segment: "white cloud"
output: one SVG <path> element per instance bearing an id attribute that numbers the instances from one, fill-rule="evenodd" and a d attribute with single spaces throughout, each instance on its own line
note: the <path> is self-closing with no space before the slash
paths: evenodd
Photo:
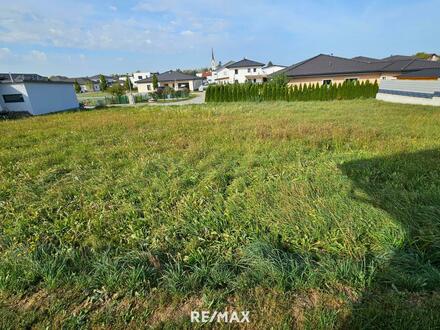
<path id="1" fill-rule="evenodd" d="M 143 0 L 145 1 L 141 1 L 132 9 L 136 10 L 147 11 L 147 12 L 156 13 L 170 11 L 177 7 L 179 1 L 171 0 Z"/>
<path id="2" fill-rule="evenodd" d="M 181 32 L 181 35 L 186 36 L 190 36 L 194 35 L 194 32 L 190 30 L 185 30 Z"/>
<path id="3" fill-rule="evenodd" d="M 115 6 L 113 5 L 111 5 L 109 6 L 109 10 L 110 10 L 114 12 L 115 12 L 119 9 Z"/>
<path id="4" fill-rule="evenodd" d="M 30 53 L 31 58 L 36 61 L 45 61 L 47 60 L 47 56 L 44 52 L 36 50 L 32 50 Z"/>
<path id="5" fill-rule="evenodd" d="M 0 48 L 0 60 L 4 60 L 10 57 L 11 56 L 11 52 L 9 48 L 3 47 L 5 48 Z"/>

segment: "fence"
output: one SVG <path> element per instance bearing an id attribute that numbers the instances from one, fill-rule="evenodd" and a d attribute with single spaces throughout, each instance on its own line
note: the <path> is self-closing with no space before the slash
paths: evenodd
<path id="1" fill-rule="evenodd" d="M 385 80 L 381 81 L 378 93 L 376 98 L 380 100 L 392 102 L 413 104 L 432 105 L 440 106 L 440 80 Z"/>
<path id="2" fill-rule="evenodd" d="M 115 96 L 103 96 L 89 97 L 85 96 L 79 96 L 78 101 L 83 104 L 89 106 L 104 106 L 112 104 L 129 104 L 129 100 L 127 95 Z M 147 102 L 152 99 L 155 100 L 177 100 L 189 97 L 189 91 L 174 91 L 170 93 L 158 93 L 156 92 L 148 94 L 135 94 L 134 99 L 135 103 L 142 103 Z"/>
<path id="3" fill-rule="evenodd" d="M 122 95 L 120 96 L 112 96 L 90 97 L 84 96 L 78 97 L 78 101 L 84 105 L 95 106 L 104 106 L 112 104 L 129 104 L 129 100 L 127 95 Z M 138 94 L 134 95 L 135 103 L 149 102 L 150 97 L 145 94 Z"/>
<path id="4" fill-rule="evenodd" d="M 378 90 L 378 86 L 377 82 L 372 83 L 368 82 L 347 82 L 340 84 L 320 85 L 308 84 L 289 86 L 285 86 L 273 83 L 257 84 L 212 85 L 208 87 L 206 94 L 206 102 L 213 102 L 262 101 L 288 101 L 337 100 L 363 98 L 374 98 Z"/>

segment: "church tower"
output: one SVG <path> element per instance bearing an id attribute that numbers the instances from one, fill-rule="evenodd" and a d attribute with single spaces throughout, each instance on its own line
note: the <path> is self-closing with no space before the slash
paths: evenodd
<path id="1" fill-rule="evenodd" d="M 214 71 L 217 69 L 217 66 L 214 54 L 213 48 L 212 47 L 211 62 L 211 70 Z"/>

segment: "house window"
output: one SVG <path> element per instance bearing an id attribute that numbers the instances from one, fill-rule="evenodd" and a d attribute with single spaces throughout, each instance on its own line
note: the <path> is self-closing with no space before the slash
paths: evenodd
<path id="1" fill-rule="evenodd" d="M 359 78 L 349 78 L 344 80 L 346 81 L 344 82 L 349 82 L 353 83 L 359 80 L 357 79 Z"/>
<path id="2" fill-rule="evenodd" d="M 249 69 L 248 67 L 247 72 L 250 73 L 251 71 L 250 67 Z"/>
<path id="3" fill-rule="evenodd" d="M 254 74 L 256 72 L 256 68 L 254 68 L 253 70 Z"/>
<path id="4" fill-rule="evenodd" d="M 323 85 L 331 85 L 332 81 L 333 80 L 328 79 L 330 80 L 323 80 Z"/>
<path id="5" fill-rule="evenodd" d="M 235 69 L 235 74 L 238 74 L 238 69 Z"/>
<path id="6" fill-rule="evenodd" d="M 148 83 L 147 88 L 147 90 L 151 90 L 151 87 Z"/>
<path id="7" fill-rule="evenodd" d="M 15 103 L 24 102 L 24 99 L 22 94 L 6 94 L 2 96 L 4 97 L 3 98 L 5 103 Z"/>

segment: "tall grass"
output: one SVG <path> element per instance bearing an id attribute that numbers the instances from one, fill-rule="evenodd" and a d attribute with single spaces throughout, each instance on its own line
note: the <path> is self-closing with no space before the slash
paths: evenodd
<path id="1" fill-rule="evenodd" d="M 352 101 L 207 105 L 190 107 L 118 109 L 60 114 L 0 122 L 0 328 L 63 325 L 69 327 L 106 326 L 123 327 L 188 327 L 190 310 L 232 308 L 251 311 L 252 327 L 351 328 L 372 326 L 428 328 L 438 326 L 439 291 L 440 177 L 438 172 L 440 139 L 440 110 L 429 107 L 386 104 L 372 100 Z"/>

